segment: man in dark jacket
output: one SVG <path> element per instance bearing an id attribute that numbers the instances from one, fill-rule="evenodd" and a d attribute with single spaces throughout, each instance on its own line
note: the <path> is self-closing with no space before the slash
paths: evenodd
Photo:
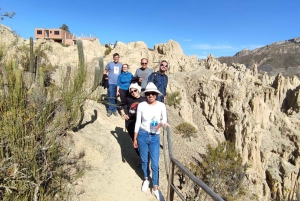
<path id="1" fill-rule="evenodd" d="M 166 103 L 166 90 L 168 82 L 168 77 L 165 72 L 167 71 L 168 67 L 168 62 L 164 60 L 162 62 L 161 60 L 159 71 L 152 73 L 148 78 L 148 82 L 153 82 L 161 93 L 163 94 L 163 96 L 161 95 L 157 96 L 156 100 L 157 100 L 161 102 Z"/>

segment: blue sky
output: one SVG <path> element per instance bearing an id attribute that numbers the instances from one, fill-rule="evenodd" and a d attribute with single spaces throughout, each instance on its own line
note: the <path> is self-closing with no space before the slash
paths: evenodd
<path id="1" fill-rule="evenodd" d="M 48 1 L 26 0 L 1 0 L 0 5 L 2 14 L 6 11 L 12 11 L 17 12 L 13 19 L 6 19 L 0 22 L 13 30 L 19 35 L 24 38 L 34 37 L 34 28 L 59 28 L 62 24 L 66 24 L 71 32 L 78 36 L 84 35 L 88 36 L 92 35 L 99 38 L 101 44 L 119 41 L 126 43 L 140 41 L 144 41 L 149 48 L 153 48 L 154 44 L 165 43 L 171 39 L 177 41 L 181 46 L 186 55 L 196 55 L 200 58 L 206 58 L 207 54 L 212 54 L 216 57 L 225 56 L 232 56 L 237 52 L 246 48 L 251 50 L 275 42 L 300 37 L 300 5 L 299 0 L 228 0 L 152 0 L 148 1 L 142 0 L 134 0 L 128 1 L 124 0 L 104 1 L 88 0 L 84 1 L 72 0 L 59 1 L 55 0 Z"/>

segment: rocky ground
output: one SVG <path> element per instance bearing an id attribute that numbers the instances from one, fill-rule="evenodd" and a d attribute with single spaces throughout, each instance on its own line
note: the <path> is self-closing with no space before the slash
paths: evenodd
<path id="1" fill-rule="evenodd" d="M 137 166 L 137 157 L 133 149 L 130 137 L 125 130 L 124 123 L 120 116 L 115 116 L 107 117 L 105 107 L 104 105 L 91 101 L 87 101 L 85 105 L 86 109 L 85 117 L 82 128 L 78 131 L 72 133 L 74 144 L 74 153 L 78 154 L 84 150 L 85 155 L 84 160 L 86 164 L 85 174 L 74 183 L 74 191 L 79 200 L 99 201 L 102 200 L 112 201 L 125 200 L 156 200 L 154 196 L 152 195 L 150 189 L 145 193 L 141 192 L 141 187 L 143 175 L 140 167 Z M 161 189 L 164 195 L 166 195 L 166 175 L 163 164 L 164 158 L 161 156 L 160 173 L 160 183 L 162 187 Z M 93 123 L 90 121 L 94 119 Z"/>

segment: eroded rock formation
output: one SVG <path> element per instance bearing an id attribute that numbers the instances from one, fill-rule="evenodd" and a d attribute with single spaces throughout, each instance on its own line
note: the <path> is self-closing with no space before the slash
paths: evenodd
<path id="1" fill-rule="evenodd" d="M 234 143 L 242 156 L 244 163 L 250 164 L 246 174 L 249 196 L 254 195 L 261 200 L 290 200 L 295 199 L 295 193 L 299 188 L 299 172 L 300 162 L 299 158 L 300 128 L 300 82 L 297 77 L 287 78 L 279 74 L 273 78 L 266 73 L 260 75 L 255 64 L 253 70 L 247 69 L 245 65 L 234 63 L 229 66 L 221 63 L 210 54 L 205 61 L 199 61 L 195 56 L 191 57 L 184 54 L 179 44 L 171 40 L 166 43 L 156 45 L 152 51 L 144 42 L 134 42 L 127 44 L 119 42 L 109 55 L 104 58 L 105 64 L 112 60 L 113 53 L 117 52 L 121 55 L 120 62 L 129 64 L 132 74 L 139 67 L 141 58 L 148 58 L 149 67 L 156 69 L 158 62 L 164 59 L 168 61 L 170 68 L 168 72 L 169 76 L 168 92 L 180 91 L 182 100 L 177 110 L 180 117 L 196 126 L 199 131 L 199 138 L 194 140 L 202 140 L 201 144 L 216 143 L 217 139 L 222 141 L 228 140 Z M 52 51 L 46 52 L 52 64 L 57 67 L 57 72 L 63 71 L 66 66 L 77 67 L 77 46 L 64 47 L 51 41 L 37 40 L 36 45 L 42 44 L 52 46 Z M 105 48 L 97 41 L 84 41 L 84 48 L 89 74 L 92 78 L 94 67 L 98 65 L 98 58 L 104 54 Z M 8 34 L 1 25 L 0 33 Z M 28 42 L 22 39 L 20 43 L 26 46 Z M 53 77 L 58 82 L 62 79 Z M 9 52 L 10 56 L 15 54 Z"/>
<path id="2" fill-rule="evenodd" d="M 291 79 L 283 77 L 280 73 L 274 79 L 265 74 L 259 79 L 254 72 L 252 72 L 243 65 L 237 64 L 230 66 L 221 65 L 211 54 L 207 59 L 205 64 L 196 70 L 188 73 L 174 76 L 169 88 L 170 91 L 180 90 L 183 95 L 183 99 L 188 99 L 181 103 L 180 114 L 185 120 L 191 122 L 198 127 L 200 135 L 208 135 L 212 143 L 215 139 L 224 140 L 228 140 L 234 143 L 243 157 L 244 162 L 250 165 L 246 175 L 251 191 L 257 194 L 261 200 L 290 200 L 295 199 L 295 191 L 298 190 L 299 182 L 299 140 L 300 134 L 299 101 L 300 95 L 299 91 L 300 83 L 296 76 Z M 187 113 L 193 113 L 189 116 Z"/>

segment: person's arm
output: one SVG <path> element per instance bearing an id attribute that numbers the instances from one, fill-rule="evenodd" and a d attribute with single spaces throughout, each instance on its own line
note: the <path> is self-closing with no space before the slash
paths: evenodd
<path id="1" fill-rule="evenodd" d="M 167 94 L 166 90 L 167 92 L 168 78 L 166 74 L 166 83 L 164 87 L 165 93 L 164 99 L 164 103 L 167 104 Z"/>
<path id="2" fill-rule="evenodd" d="M 139 106 L 141 106 L 140 102 L 137 108 L 136 119 L 134 133 L 133 145 L 135 149 L 136 148 L 138 147 L 137 140 L 138 131 L 141 125 L 141 112 L 142 108 Z"/>
<path id="3" fill-rule="evenodd" d="M 121 73 L 118 77 L 117 82 L 116 95 L 117 98 L 120 94 L 119 91 L 121 83 L 120 81 L 121 79 Z"/>
<path id="4" fill-rule="evenodd" d="M 103 74 L 108 74 L 109 70 L 109 63 L 108 63 L 105 68 L 103 72 Z"/>
<path id="5" fill-rule="evenodd" d="M 126 98 L 122 100 L 120 104 L 121 108 L 120 110 L 121 116 L 123 119 L 128 120 L 129 118 L 129 117 L 125 112 L 125 107 L 127 107 L 129 103 L 128 100 L 128 98 Z"/>
<path id="6" fill-rule="evenodd" d="M 129 118 L 129 117 L 125 112 L 123 108 L 121 109 L 120 110 L 121 116 L 123 119 L 128 120 Z"/>
<path id="7" fill-rule="evenodd" d="M 163 126 L 165 127 L 169 127 L 169 123 L 168 125 L 167 120 L 166 109 L 165 104 L 160 104 L 160 108 L 159 108 L 161 111 L 161 120 L 159 124 L 158 122 L 158 124 L 155 128 L 155 130 L 159 130 L 158 129 Z"/>
<path id="8" fill-rule="evenodd" d="M 151 82 L 153 82 L 154 74 L 155 73 L 151 73 L 148 78 L 148 83 Z"/>

